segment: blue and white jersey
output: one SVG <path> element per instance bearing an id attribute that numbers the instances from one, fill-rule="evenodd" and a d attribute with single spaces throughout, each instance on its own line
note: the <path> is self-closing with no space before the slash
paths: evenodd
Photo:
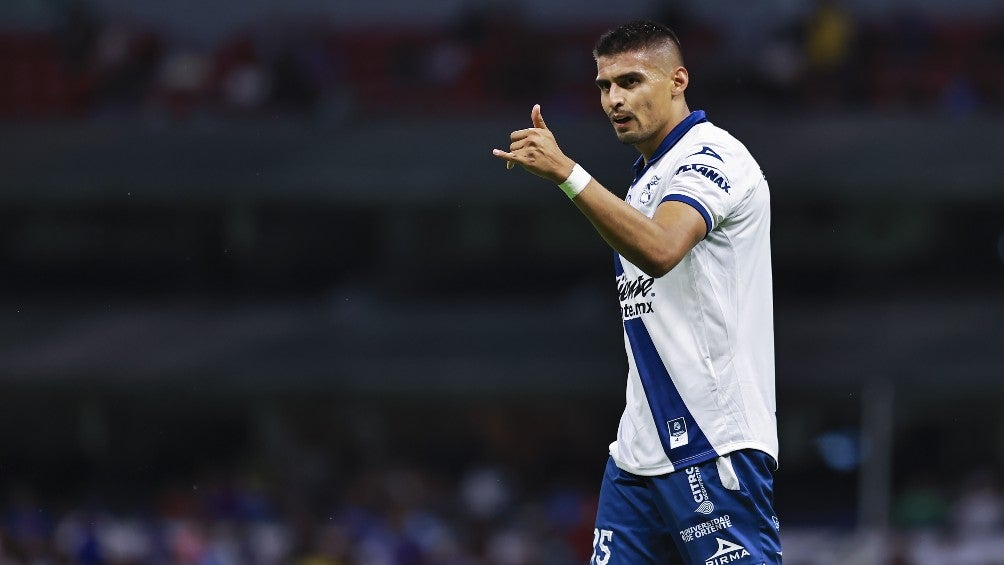
<path id="1" fill-rule="evenodd" d="M 636 176 L 626 196 L 627 202 L 650 218 L 662 202 L 679 201 L 694 207 L 706 221 L 707 235 L 668 274 L 654 279 L 618 255 L 615 267 L 629 368 L 625 408 L 610 452 L 618 467 L 637 475 L 660 475 L 745 448 L 761 450 L 777 460 L 778 445 L 776 428 L 769 192 L 763 173 L 744 145 L 723 130 L 708 122 L 703 111 L 695 111 L 672 130 L 646 165 L 641 158 L 635 165 Z"/>

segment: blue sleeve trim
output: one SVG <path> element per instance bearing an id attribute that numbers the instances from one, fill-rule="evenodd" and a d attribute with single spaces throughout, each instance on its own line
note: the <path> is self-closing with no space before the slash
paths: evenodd
<path id="1" fill-rule="evenodd" d="M 662 202 L 673 201 L 681 202 L 689 205 L 696 209 L 701 214 L 705 221 L 707 230 L 705 236 L 712 230 L 712 220 L 708 211 L 700 202 L 693 198 L 682 194 L 670 194 L 663 198 Z"/>

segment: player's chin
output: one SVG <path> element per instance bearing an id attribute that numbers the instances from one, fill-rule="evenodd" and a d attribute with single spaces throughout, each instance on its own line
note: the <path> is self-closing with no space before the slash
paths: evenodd
<path id="1" fill-rule="evenodd" d="M 615 130 L 615 134 L 620 142 L 626 145 L 634 145 L 644 140 L 645 137 L 639 131 L 623 131 Z"/>

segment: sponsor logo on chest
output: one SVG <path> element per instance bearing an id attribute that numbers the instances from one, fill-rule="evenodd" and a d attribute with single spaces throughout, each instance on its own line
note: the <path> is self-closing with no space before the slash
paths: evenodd
<path id="1" fill-rule="evenodd" d="M 622 318 L 626 320 L 654 312 L 652 298 L 655 294 L 653 290 L 655 279 L 651 277 L 640 275 L 633 279 L 629 279 L 625 273 L 617 278 L 617 287 L 622 313 Z"/>

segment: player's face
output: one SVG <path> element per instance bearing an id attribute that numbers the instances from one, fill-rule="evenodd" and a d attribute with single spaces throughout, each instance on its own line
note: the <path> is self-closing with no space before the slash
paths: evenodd
<path id="1" fill-rule="evenodd" d="M 675 124 L 673 120 L 672 104 L 674 85 L 672 67 L 666 63 L 664 55 L 658 51 L 643 50 L 598 57 L 596 83 L 600 91 L 602 107 L 613 125 L 616 135 L 621 142 L 636 147 L 643 155 L 650 156 Z"/>

